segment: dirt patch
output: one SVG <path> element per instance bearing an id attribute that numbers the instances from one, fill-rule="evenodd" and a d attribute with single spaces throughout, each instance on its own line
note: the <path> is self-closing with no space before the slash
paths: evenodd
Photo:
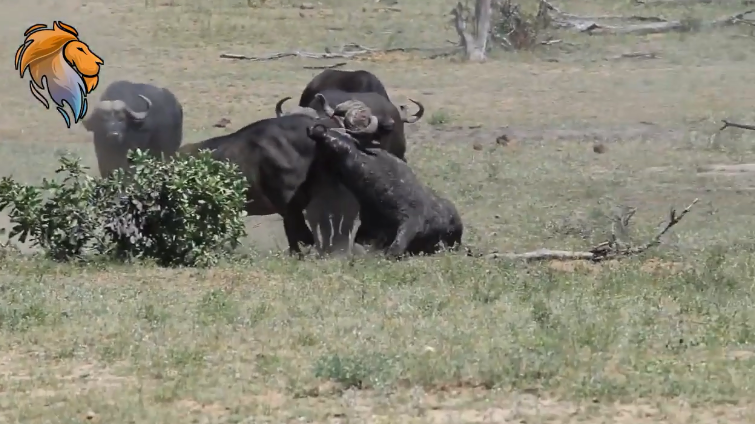
<path id="1" fill-rule="evenodd" d="M 716 164 L 701 166 L 697 168 L 697 174 L 701 176 L 729 176 L 733 177 L 740 176 L 752 176 L 755 172 L 755 163 L 747 163 L 743 164 Z"/>
<path id="2" fill-rule="evenodd" d="M 593 263 L 588 261 L 570 260 L 553 260 L 548 263 L 548 268 L 557 272 L 570 273 L 587 273 L 595 275 L 604 270 L 610 270 L 615 269 L 620 265 L 620 261 L 616 260 L 611 260 L 599 263 Z M 651 274 L 671 274 L 681 272 L 686 266 L 680 262 L 665 261 L 660 259 L 652 258 L 644 262 L 640 268 L 640 271 Z"/>
<path id="3" fill-rule="evenodd" d="M 642 265 L 640 269 L 644 272 L 652 274 L 675 274 L 681 272 L 687 267 L 682 262 L 664 261 L 659 259 L 651 258 Z"/>
<path id="4" fill-rule="evenodd" d="M 567 260 L 553 260 L 548 263 L 548 268 L 554 271 L 566 273 L 585 273 L 596 274 L 600 272 L 604 265 L 588 262 L 589 261 Z"/>
<path id="5" fill-rule="evenodd" d="M 209 415 L 214 417 L 218 417 L 227 414 L 230 408 L 217 403 L 212 403 L 204 404 L 192 399 L 184 399 L 175 403 L 178 409 L 185 411 L 186 415 L 191 415 L 200 414 L 205 416 Z"/>
<path id="6" fill-rule="evenodd" d="M 521 128 L 508 126 L 495 128 L 480 126 L 457 126 L 449 125 L 430 127 L 433 131 L 458 133 L 458 139 L 465 139 L 482 140 L 489 139 L 491 143 L 504 138 L 521 142 L 549 142 L 572 141 L 587 141 L 595 143 L 602 143 L 632 140 L 649 140 L 662 138 L 666 140 L 673 139 L 681 139 L 685 134 L 684 130 L 663 127 L 650 123 L 640 123 L 617 126 L 598 126 L 587 128 L 583 127 L 575 128 Z M 407 130 L 410 134 L 421 129 L 411 130 L 413 126 L 409 125 Z"/>

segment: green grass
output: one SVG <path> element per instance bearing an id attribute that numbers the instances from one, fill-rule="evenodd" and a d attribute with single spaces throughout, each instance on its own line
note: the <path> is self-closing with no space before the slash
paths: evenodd
<path id="1" fill-rule="evenodd" d="M 523 392 L 575 402 L 586 399 L 601 403 L 647 399 L 682 398 L 694 405 L 735 404 L 751 394 L 755 356 L 752 298 L 755 266 L 751 253 L 715 249 L 695 256 L 696 264 L 678 272 L 644 269 L 640 259 L 607 266 L 596 273 L 586 269 L 564 274 L 544 265 L 524 266 L 488 260 L 441 256 L 398 263 L 376 260 L 293 261 L 287 258 L 249 258 L 211 270 L 163 270 L 149 266 L 76 267 L 20 258 L 4 262 L 0 311 L 5 374 L 14 376 L 4 381 L 4 415 L 15 421 L 36 422 L 48 414 L 70 413 L 72 404 L 91 405 L 102 420 L 122 422 L 144 419 L 176 420 L 182 412 L 176 402 L 188 400 L 227 407 L 227 417 L 259 414 L 254 398 L 270 391 L 287 395 L 287 404 L 320 413 L 306 399 L 331 396 L 352 388 L 379 395 L 419 387 L 428 392 L 482 388 L 502 393 Z M 268 411 L 270 419 L 294 418 L 294 410 Z M 41 390 L 56 390 L 55 405 L 43 407 L 51 399 L 34 393 Z"/>

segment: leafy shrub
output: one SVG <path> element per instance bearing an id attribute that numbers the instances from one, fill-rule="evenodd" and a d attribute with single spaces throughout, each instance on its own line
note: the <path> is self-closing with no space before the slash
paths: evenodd
<path id="1" fill-rule="evenodd" d="M 14 225 L 9 236 L 17 236 L 22 243 L 29 239 L 56 260 L 67 260 L 95 253 L 117 259 L 150 258 L 163 265 L 184 265 L 193 266 L 214 264 L 224 249 L 237 247 L 239 239 L 245 235 L 243 219 L 246 184 L 233 164 L 213 160 L 208 152 L 201 152 L 195 157 L 178 157 L 173 160 L 162 161 L 138 150 L 128 153 L 134 168 L 127 174 L 119 170 L 106 179 L 89 177 L 77 158 L 61 157 L 61 167 L 55 172 L 66 174 L 61 183 L 44 179 L 40 186 L 23 185 L 7 177 L 0 180 L 0 212 L 10 206 L 9 218 Z"/>

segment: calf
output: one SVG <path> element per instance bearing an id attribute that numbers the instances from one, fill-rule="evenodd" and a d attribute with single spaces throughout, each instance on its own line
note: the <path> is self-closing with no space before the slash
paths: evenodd
<path id="1" fill-rule="evenodd" d="M 421 184 L 414 173 L 407 164 L 384 150 L 365 148 L 347 133 L 321 125 L 313 125 L 307 129 L 309 137 L 316 141 L 318 154 L 340 182 L 357 198 L 361 212 L 361 224 L 357 232 L 355 242 L 362 244 L 374 244 L 391 257 L 399 257 L 405 254 L 433 254 L 444 244 L 450 247 L 458 247 L 462 241 L 463 225 L 461 219 L 453 203 Z"/>

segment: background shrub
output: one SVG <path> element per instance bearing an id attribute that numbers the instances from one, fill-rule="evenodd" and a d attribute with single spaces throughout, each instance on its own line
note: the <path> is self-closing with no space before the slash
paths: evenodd
<path id="1" fill-rule="evenodd" d="M 221 254 L 236 247 L 245 233 L 243 220 L 246 184 L 233 163 L 214 161 L 206 150 L 194 157 L 181 156 L 169 161 L 161 161 L 140 150 L 128 153 L 134 167 L 129 175 L 119 170 L 106 179 L 89 176 L 76 158 L 60 157 L 61 166 L 56 173 L 65 175 L 62 181 L 43 180 L 39 186 L 21 184 L 6 176 L 0 181 L 0 211 L 8 208 L 11 222 L 14 226 L 9 235 L 24 242 L 28 239 L 55 260 L 67 260 L 93 253 L 121 260 L 135 258 L 152 258 L 162 265 L 210 265 L 215 263 Z"/>

